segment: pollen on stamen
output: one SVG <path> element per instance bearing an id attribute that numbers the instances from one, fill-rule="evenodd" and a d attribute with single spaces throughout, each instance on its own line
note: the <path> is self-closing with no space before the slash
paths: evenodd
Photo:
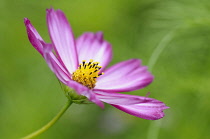
<path id="1" fill-rule="evenodd" d="M 90 61 L 86 63 L 85 59 L 84 61 L 83 59 L 82 64 L 79 64 L 79 66 L 77 70 L 72 74 L 72 78 L 75 82 L 76 81 L 81 84 L 89 88 L 89 89 L 93 89 L 95 86 L 97 80 L 96 79 L 100 76 L 104 74 L 103 72 L 101 73 L 100 74 L 100 70 L 102 67 L 97 65 L 99 65 L 99 62 L 93 62 L 92 58 Z"/>

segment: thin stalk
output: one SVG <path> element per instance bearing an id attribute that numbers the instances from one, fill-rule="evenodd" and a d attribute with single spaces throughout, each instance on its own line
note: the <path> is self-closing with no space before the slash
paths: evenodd
<path id="1" fill-rule="evenodd" d="M 160 119 L 156 121 L 152 121 L 150 124 L 147 136 L 148 139 L 158 139 L 160 129 L 161 123 L 162 125 L 162 120 L 164 119 Z"/>
<path id="2" fill-rule="evenodd" d="M 150 58 L 148 64 L 148 66 L 149 68 L 151 72 L 153 68 L 159 57 L 162 52 L 172 39 L 173 38 L 175 29 L 166 34 L 158 44 L 154 51 L 153 52 Z"/>
<path id="3" fill-rule="evenodd" d="M 174 38 L 175 32 L 178 28 L 178 26 L 176 27 L 165 35 L 162 39 L 158 44 L 154 51 L 153 52 L 149 60 L 148 65 L 150 71 L 152 71 L 154 66 L 156 63 L 160 55 L 172 39 Z M 163 119 L 159 119 L 161 120 L 153 121 L 151 122 L 148 130 L 147 139 L 158 139 L 160 128 L 160 127 L 162 123 Z"/>
<path id="4" fill-rule="evenodd" d="M 44 126 L 36 131 L 22 138 L 23 139 L 31 139 L 41 134 L 47 130 L 56 123 L 65 112 L 69 107 L 72 103 L 71 99 L 70 101 L 69 99 L 66 104 L 56 116 L 49 122 Z"/>

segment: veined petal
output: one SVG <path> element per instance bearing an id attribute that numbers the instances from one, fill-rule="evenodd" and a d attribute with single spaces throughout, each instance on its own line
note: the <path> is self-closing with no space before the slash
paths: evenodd
<path id="1" fill-rule="evenodd" d="M 97 32 L 96 34 L 89 32 L 83 34 L 77 39 L 76 44 L 76 46 L 78 54 L 78 58 L 80 63 L 84 60 L 88 61 L 93 58 L 94 62 L 99 62 L 100 64 L 98 65 L 102 66 L 102 70 L 108 65 L 112 58 L 112 49 L 111 44 L 110 44 L 106 41 L 103 38 L 103 33 L 101 32 Z"/>
<path id="2" fill-rule="evenodd" d="M 164 115 L 163 110 L 168 108 L 170 108 L 159 103 L 139 103 L 141 104 L 127 105 L 116 105 L 110 104 L 113 106 L 119 109 L 120 110 L 125 112 L 131 115 L 135 115 L 134 116 L 149 120 L 157 120 L 164 117 Z"/>
<path id="3" fill-rule="evenodd" d="M 130 60 L 129 60 L 118 63 L 104 71 L 105 74 L 97 78 L 97 80 L 96 85 L 94 89 L 97 90 L 112 92 L 123 92 L 132 91 L 143 88 L 149 84 L 153 81 L 153 76 L 148 71 L 146 66 L 142 66 L 141 63 L 141 61 L 137 59 L 132 59 Z"/>
<path id="4" fill-rule="evenodd" d="M 83 96 L 84 94 L 88 99 L 102 108 L 104 108 L 104 106 L 103 102 L 99 99 L 97 97 L 92 90 L 87 90 L 89 91 L 83 92 Z"/>
<path id="5" fill-rule="evenodd" d="M 65 82 L 70 79 L 69 75 L 70 76 L 66 70 L 61 64 L 52 52 L 52 45 L 50 44 L 45 43 L 39 34 L 30 22 L 30 20 L 26 18 L 24 18 L 24 22 L 27 30 L 29 40 L 34 47 L 45 59 L 47 63 L 51 70 L 55 73 L 59 80 L 63 81 L 61 82 Z"/>
<path id="6" fill-rule="evenodd" d="M 65 84 L 67 84 L 68 81 L 72 79 L 70 79 L 70 74 L 67 74 L 69 73 L 65 70 L 64 66 L 63 68 L 62 66 L 55 56 L 49 48 L 50 47 L 44 47 L 44 57 L 47 63 L 50 68 L 55 74 L 58 79 Z M 49 49 L 46 49 L 47 48 Z"/>
<path id="7" fill-rule="evenodd" d="M 43 47 L 42 42 L 44 42 L 40 35 L 39 34 L 33 26 L 28 18 L 24 18 L 24 21 L 26 28 L 29 40 L 36 50 L 42 55 L 43 55 Z"/>
<path id="8" fill-rule="evenodd" d="M 81 84 L 75 81 L 71 80 L 69 80 L 66 85 L 75 90 L 77 94 L 78 93 L 80 95 L 86 96 L 88 99 L 102 108 L 104 108 L 104 106 L 103 102 L 101 102 L 93 92 L 93 91 L 89 89 L 85 86 L 84 86 Z"/>
<path id="9" fill-rule="evenodd" d="M 69 72 L 72 73 L 77 69 L 78 65 L 77 53 L 76 51 L 73 33 L 72 34 L 72 30 L 64 14 L 61 10 L 48 9 L 47 12 L 47 20 L 48 28 L 51 39 L 51 40 L 53 43 L 54 49 L 58 57 L 62 62 Z"/>
<path id="10" fill-rule="evenodd" d="M 162 102 L 151 98 L 138 96 L 132 95 L 128 95 L 116 93 L 109 93 L 105 92 L 95 91 L 96 94 L 99 99 L 104 102 L 108 103 L 117 108 L 129 114 L 145 119 L 152 120 L 156 120 L 162 118 L 164 115 L 163 110 L 169 108 Z"/>
<path id="11" fill-rule="evenodd" d="M 160 103 L 160 101 L 150 98 L 146 97 L 131 95 L 116 93 L 110 92 L 94 91 L 98 98 L 102 101 L 110 104 L 123 105 L 131 105 L 135 104 L 152 102 L 153 103 Z"/>

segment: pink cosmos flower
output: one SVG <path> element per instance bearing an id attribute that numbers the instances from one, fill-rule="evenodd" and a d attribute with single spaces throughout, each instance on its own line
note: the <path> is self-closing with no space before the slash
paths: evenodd
<path id="1" fill-rule="evenodd" d="M 73 89 L 80 95 L 86 96 L 91 101 L 103 108 L 104 106 L 103 101 L 127 113 L 144 119 L 152 120 L 161 119 L 164 115 L 163 110 L 168 108 L 164 103 L 151 98 L 131 95 L 121 94 L 117 92 L 125 92 L 132 91 L 143 88 L 153 81 L 153 76 L 148 72 L 147 67 L 141 65 L 141 61 L 138 59 L 132 59 L 118 63 L 107 69 L 106 68 L 112 58 L 112 49 L 111 44 L 104 40 L 102 32 L 93 33 L 89 32 L 83 34 L 77 39 L 74 38 L 71 28 L 64 14 L 61 10 L 47 9 L 47 22 L 51 43 L 46 43 L 31 24 L 29 19 L 25 18 L 24 21 L 26 27 L 29 40 L 36 50 L 43 56 L 51 70 L 52 70 L 60 81 L 67 86 Z"/>

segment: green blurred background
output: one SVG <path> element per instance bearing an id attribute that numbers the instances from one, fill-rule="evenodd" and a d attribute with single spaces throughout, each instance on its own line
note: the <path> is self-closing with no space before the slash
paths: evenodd
<path id="1" fill-rule="evenodd" d="M 49 42 L 49 38 L 45 19 L 46 15 L 45 9 L 52 7 L 63 10 L 70 22 L 76 37 L 86 31 L 103 31 L 106 39 L 112 44 L 114 55 L 112 64 L 125 60 L 133 58 L 138 58 L 142 59 L 144 65 L 148 65 L 151 55 L 157 47 L 162 47 L 157 49 L 158 51 L 165 47 L 153 68 L 152 72 L 155 76 L 154 82 L 145 89 L 132 92 L 130 94 L 140 95 L 145 96 L 147 92 L 151 92 L 150 97 L 163 101 L 171 108 L 164 111 L 166 115 L 162 120 L 156 121 L 151 121 L 142 119 L 129 115 L 118 110 L 109 105 L 103 110 L 95 105 L 73 105 L 54 126 L 44 133 L 36 138 L 39 139 L 78 139 L 82 138 L 91 139 L 166 139 L 210 139 L 210 44 L 210 0 L 105 0 L 50 0 L 0 0 L 0 66 L 0 139 L 14 139 L 22 137 L 41 127 L 54 117 L 61 108 L 66 103 L 66 99 L 55 76 L 50 70 L 43 59 L 39 54 L 31 45 L 28 40 L 23 22 L 24 17 L 29 18 L 38 31 L 45 40 Z"/>

